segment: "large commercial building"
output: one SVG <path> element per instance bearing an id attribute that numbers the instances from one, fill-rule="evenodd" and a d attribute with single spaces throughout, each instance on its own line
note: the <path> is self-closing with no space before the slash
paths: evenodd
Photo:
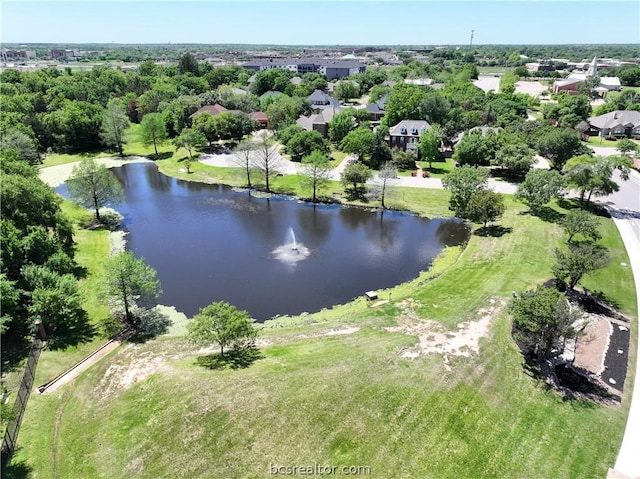
<path id="1" fill-rule="evenodd" d="M 323 75 L 329 80 L 344 78 L 365 71 L 366 66 L 358 61 L 346 60 L 319 59 L 307 58 L 301 59 L 293 58 L 275 58 L 271 59 L 260 59 L 251 61 L 244 64 L 243 67 L 256 72 L 274 68 L 278 68 L 288 70 L 300 74 L 313 72 Z"/>

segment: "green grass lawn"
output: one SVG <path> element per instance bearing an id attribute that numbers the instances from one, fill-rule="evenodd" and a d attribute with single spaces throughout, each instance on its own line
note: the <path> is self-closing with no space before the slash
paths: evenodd
<path id="1" fill-rule="evenodd" d="M 606 138 L 601 138 L 597 136 L 590 136 L 588 139 L 587 143 L 592 146 L 598 146 L 611 147 L 615 148 L 617 145 L 617 141 L 605 139 Z"/>
<path id="2" fill-rule="evenodd" d="M 442 161 L 433 162 L 431 169 L 428 162 L 422 162 L 422 167 L 423 171 L 427 171 L 430 173 L 430 177 L 435 178 L 441 178 L 455 169 L 453 158 L 447 158 Z"/>
<path id="3" fill-rule="evenodd" d="M 407 477 L 460 478 L 603 477 L 615 461 L 628 409 L 628 397 L 620 407 L 605 407 L 579 401 L 565 401 L 528 372 L 511 337 L 511 322 L 504 309 L 495 309 L 489 336 L 482 340 L 479 353 L 466 357 L 451 357 L 446 364 L 438 353 L 404 360 L 398 352 L 416 345 L 417 337 L 384 329 L 390 326 L 434 320 L 453 330 L 459 322 L 477 319 L 479 309 L 508 300 L 512 290 L 528 289 L 551 277 L 552 250 L 565 240 L 559 225 L 528 215 L 525 207 L 506 196 L 507 211 L 499 224 L 504 228 L 500 237 L 472 235 L 467 247 L 448 248 L 420 278 L 380 293 L 385 300 L 390 292 L 393 302 L 374 307 L 362 299 L 317 313 L 269 322 L 262 332 L 261 358 L 245 369 L 209 370 L 197 364 L 199 353 L 182 339 L 160 339 L 121 347 L 69 385 L 48 396 L 33 395 L 27 409 L 15 462 L 32 470 L 32 477 L 89 478 L 150 477 L 229 478 L 270 477 L 269 464 L 285 466 L 314 464 L 369 467 L 371 478 Z M 614 259 L 607 268 L 584 280 L 588 288 L 596 288 L 632 317 L 636 311 L 631 269 L 619 266 L 627 257 L 612 220 L 602 218 L 603 241 Z M 394 187 L 389 198 L 394 204 L 432 217 L 447 214 L 447 191 Z M 347 327 L 359 328 L 350 335 L 325 335 L 329 330 Z M 205 168 L 198 171 L 210 179 L 222 172 Z M 100 264 L 87 260 L 87 267 L 100 275 Z M 166 168 L 180 168 L 175 160 L 160 160 Z M 553 203 L 557 216 L 567 211 Z"/>

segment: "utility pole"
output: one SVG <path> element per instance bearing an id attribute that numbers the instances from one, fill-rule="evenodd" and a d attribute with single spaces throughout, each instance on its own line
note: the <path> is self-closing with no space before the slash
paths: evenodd
<path id="1" fill-rule="evenodd" d="M 470 48 L 472 47 L 474 34 L 474 30 L 471 30 L 470 41 Z"/>

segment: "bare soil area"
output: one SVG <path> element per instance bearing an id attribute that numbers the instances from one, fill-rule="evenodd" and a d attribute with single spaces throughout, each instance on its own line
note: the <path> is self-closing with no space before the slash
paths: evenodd
<path id="1" fill-rule="evenodd" d="M 481 339 L 488 336 L 493 318 L 501 311 L 505 304 L 504 301 L 491 298 L 487 307 L 479 309 L 477 313 L 479 319 L 458 324 L 457 331 L 449 331 L 439 322 L 419 317 L 415 311 L 414 302 L 410 299 L 399 304 L 403 310 L 398 319 L 398 326 L 384 328 L 390 332 L 398 332 L 418 337 L 418 343 L 412 348 L 399 351 L 401 357 L 412 359 L 422 355 L 434 353 L 442 355 L 446 366 L 450 357 L 454 356 L 469 357 L 479 351 Z"/>

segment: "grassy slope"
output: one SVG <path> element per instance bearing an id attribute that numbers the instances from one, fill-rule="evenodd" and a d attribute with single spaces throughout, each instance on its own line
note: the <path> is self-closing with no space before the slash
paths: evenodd
<path id="1" fill-rule="evenodd" d="M 392 290 L 394 304 L 372 309 L 362 300 L 303 318 L 298 323 L 319 323 L 295 327 L 296 319 L 275 321 L 262 337 L 273 344 L 261 349 L 265 357 L 244 370 L 211 371 L 195 365 L 196 354 L 181 340 L 160 340 L 122 348 L 78 379 L 74 385 L 49 396 L 32 396 L 21 435 L 22 450 L 17 456 L 34 469 L 33 477 L 268 477 L 268 463 L 284 465 L 303 464 L 362 465 L 371 467 L 371 477 L 602 477 L 616 458 L 629 402 L 618 408 L 600 407 L 573 401 L 565 402 L 528 375 L 511 340 L 509 319 L 503 311 L 494 322 L 491 338 L 483 341 L 480 355 L 452 360 L 448 371 L 438 354 L 411 361 L 398 358 L 398 349 L 414 345 L 415 337 L 386 332 L 382 327 L 394 324 L 400 312 L 397 302 L 409 297 L 417 299 L 417 308 L 422 318 L 437 319 L 449 327 L 473 318 L 490 297 L 509 297 L 511 291 L 530 287 L 550 276 L 550 252 L 562 239 L 558 226 L 524 214 L 524 208 L 507 199 L 509 210 L 500 224 L 514 230 L 500 238 L 473 236 L 465 251 L 453 247 L 436 265 L 437 279 L 430 273 Z M 629 269 L 618 266 L 626 257 L 612 221 L 603 219 L 604 242 L 613 250 L 616 261 L 589 280 L 633 316 L 635 298 Z M 396 201 L 431 215 L 446 211 L 447 192 L 399 188 Z M 128 388 L 116 389 L 117 377 L 102 381 L 108 368 L 129 367 L 163 357 L 155 373 Z M 347 336 L 321 336 L 322 330 L 355 323 L 362 330 Z"/>

